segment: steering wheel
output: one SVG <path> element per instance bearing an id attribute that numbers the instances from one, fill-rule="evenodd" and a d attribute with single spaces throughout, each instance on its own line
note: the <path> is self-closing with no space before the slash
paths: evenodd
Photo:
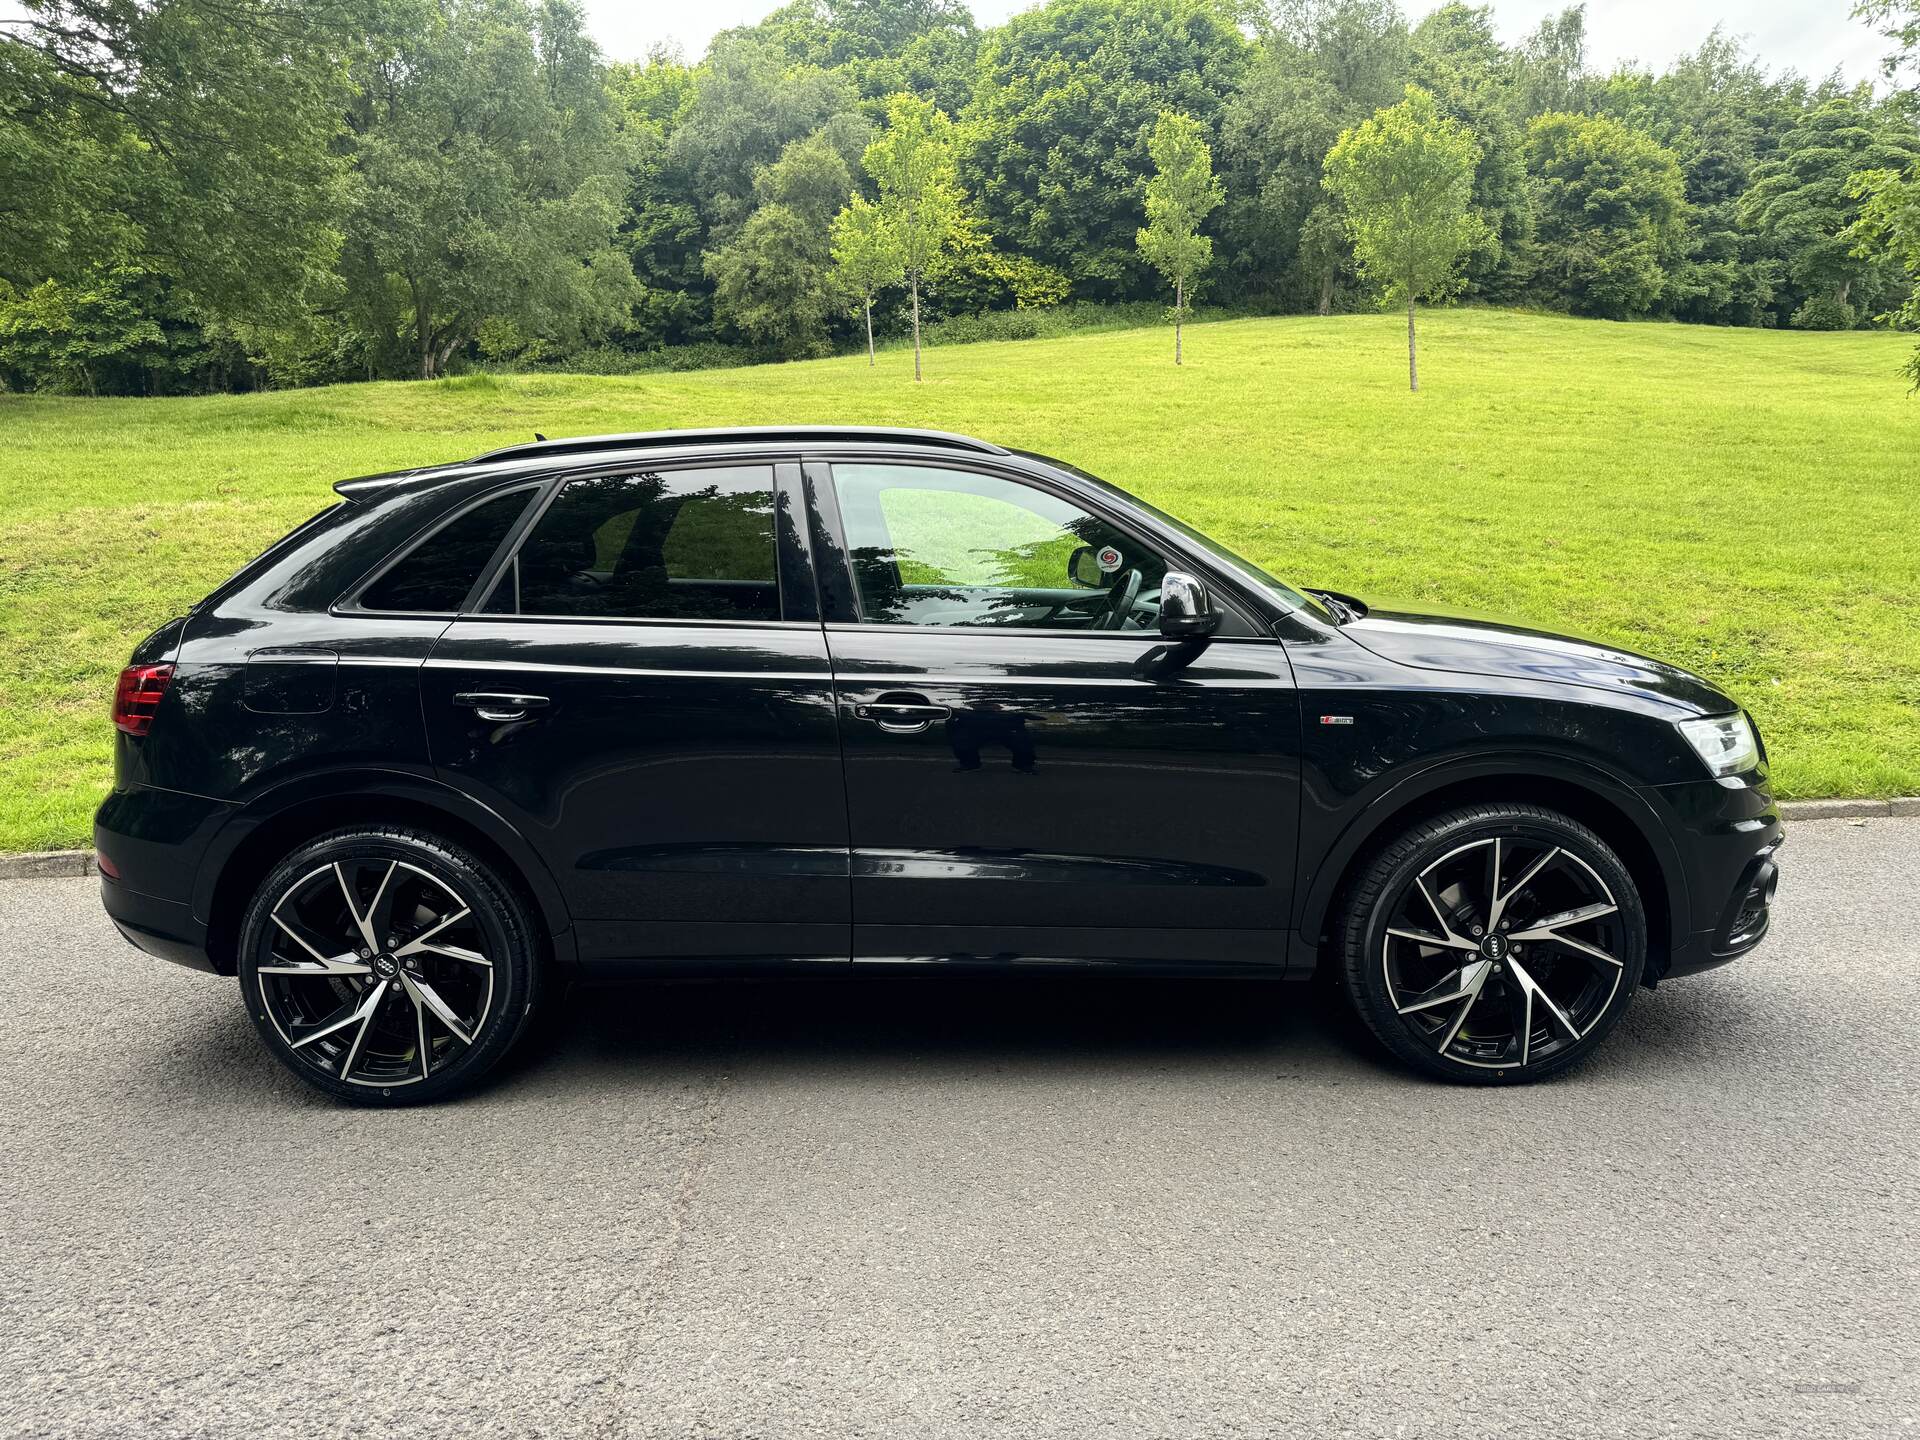
<path id="1" fill-rule="evenodd" d="M 1117 579 L 1110 593 L 1112 597 L 1108 610 L 1100 617 L 1098 629 L 1110 631 L 1121 629 L 1130 616 L 1143 584 L 1143 574 L 1137 567 L 1127 571 Z"/>

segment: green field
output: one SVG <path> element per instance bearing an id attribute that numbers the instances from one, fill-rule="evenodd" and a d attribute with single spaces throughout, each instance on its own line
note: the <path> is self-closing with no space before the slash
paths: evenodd
<path id="1" fill-rule="evenodd" d="M 1435 604 L 1579 631 L 1702 671 L 1751 708 L 1768 736 L 1780 793 L 1795 796 L 1920 793 L 1920 405 L 1895 373 L 1912 340 L 1887 334 L 1803 334 L 1591 322 L 1458 310 L 1423 319 L 1422 394 L 1406 393 L 1402 321 L 1385 316 L 1230 321 L 1192 329 L 1186 367 L 1174 369 L 1168 331 L 1142 330 L 929 351 L 927 384 L 913 387 L 908 352 L 771 367 L 673 375 L 493 378 L 155 401 L 0 397 L 0 671 L 0 850 L 81 844 L 109 775 L 108 695 L 130 645 L 322 504 L 341 476 L 458 458 L 539 431 L 552 435 L 727 423 L 840 421 L 924 425 L 968 431 L 1070 458 L 1210 531 L 1284 578 L 1383 599 Z"/>

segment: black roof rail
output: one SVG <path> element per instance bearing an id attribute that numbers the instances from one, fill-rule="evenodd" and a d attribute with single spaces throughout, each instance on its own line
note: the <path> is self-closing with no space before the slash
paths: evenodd
<path id="1" fill-rule="evenodd" d="M 902 443 L 997 455 L 1009 453 L 1004 447 L 966 435 L 935 430 L 857 425 L 824 425 L 816 426 L 757 426 L 653 431 L 544 440 L 504 447 L 475 456 L 471 464 L 495 463 L 506 460 L 569 455 L 604 450 L 629 450 L 731 442 L 792 443 L 866 441 Z"/>

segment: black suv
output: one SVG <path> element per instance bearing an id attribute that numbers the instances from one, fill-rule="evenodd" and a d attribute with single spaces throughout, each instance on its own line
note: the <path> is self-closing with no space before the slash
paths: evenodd
<path id="1" fill-rule="evenodd" d="M 1781 835 L 1758 736 L 1735 703 L 1693 674 L 1610 648 L 1511 627 L 1373 609 L 1347 594 L 1297 591 L 1167 515 L 1060 461 L 939 432 L 822 427 L 622 435 L 518 445 L 459 464 L 345 482 L 342 498 L 140 645 L 116 692 L 116 783 L 95 824 L 105 908 L 137 947 L 239 980 L 266 1045 L 303 1078 L 337 1096 L 387 1104 L 440 1096 L 473 1082 L 508 1050 L 556 975 L 626 970 L 706 974 L 768 965 L 993 968 L 1036 963 L 1214 975 L 1331 973 L 1387 1048 L 1426 1072 L 1469 1083 L 1529 1080 L 1566 1068 L 1602 1040 L 1640 986 L 1728 961 L 1765 935 Z"/>

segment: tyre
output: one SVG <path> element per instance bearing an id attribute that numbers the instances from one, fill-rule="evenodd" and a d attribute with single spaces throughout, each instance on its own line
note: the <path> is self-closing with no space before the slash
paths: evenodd
<path id="1" fill-rule="evenodd" d="M 274 868 L 255 893 L 242 924 L 238 967 L 245 1003 L 269 1050 L 304 1081 L 340 1099 L 368 1105 L 400 1105 L 444 1098 L 473 1084 L 508 1052 L 532 1013 L 540 980 L 536 934 L 527 905 L 487 864 L 446 838 L 401 827 L 339 829 L 302 846 Z"/>
<path id="2" fill-rule="evenodd" d="M 1349 892 L 1338 936 L 1340 977 L 1359 1018 L 1389 1051 L 1426 1073 L 1463 1083 L 1514 1083 L 1541 1079 L 1575 1065 L 1593 1050 L 1620 1019 L 1638 985 L 1645 960 L 1647 928 L 1644 904 L 1624 864 L 1596 833 L 1566 816 L 1539 807 L 1501 803 L 1459 809 L 1416 824 L 1372 857 Z"/>

